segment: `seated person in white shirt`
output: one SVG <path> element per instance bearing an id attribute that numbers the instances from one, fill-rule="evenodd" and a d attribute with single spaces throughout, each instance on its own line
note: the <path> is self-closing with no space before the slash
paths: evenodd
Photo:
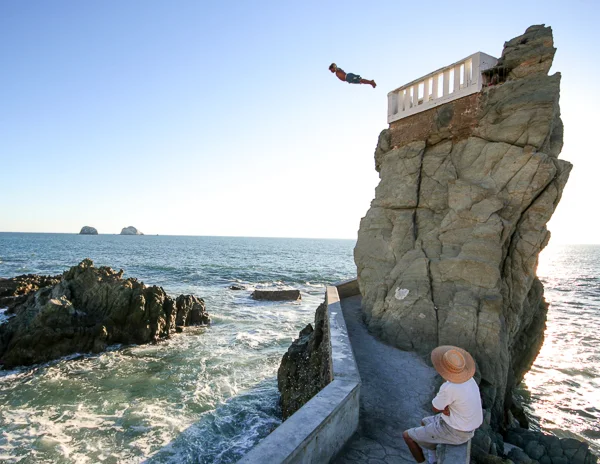
<path id="1" fill-rule="evenodd" d="M 479 389 L 477 384 L 473 378 L 475 371 L 475 363 L 471 355 L 463 349 L 453 346 L 441 346 L 434 349 L 431 354 L 432 363 L 436 370 L 446 381 L 440 388 L 438 393 L 432 402 L 433 410 L 437 415 L 426 417 L 422 420 L 422 426 L 409 429 L 403 432 L 403 437 L 416 461 L 420 463 L 425 461 L 423 449 L 427 451 L 429 464 L 436 462 L 435 450 L 437 444 L 445 444 L 458 445 L 465 443 L 474 436 L 474 431 L 483 423 L 483 414 Z"/>

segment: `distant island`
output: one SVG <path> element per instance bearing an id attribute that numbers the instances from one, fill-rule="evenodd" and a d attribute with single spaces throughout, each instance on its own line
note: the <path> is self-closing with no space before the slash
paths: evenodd
<path id="1" fill-rule="evenodd" d="M 89 226 L 84 226 L 79 233 L 81 235 L 98 235 L 98 232 L 96 228 Z"/>
<path id="2" fill-rule="evenodd" d="M 134 227 L 133 226 L 129 226 L 122 229 L 120 235 L 144 235 L 143 233 Z"/>

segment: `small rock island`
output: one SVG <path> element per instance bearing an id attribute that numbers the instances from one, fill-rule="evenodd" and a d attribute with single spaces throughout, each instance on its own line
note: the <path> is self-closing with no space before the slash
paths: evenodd
<path id="1" fill-rule="evenodd" d="M 144 235 L 143 233 L 134 227 L 133 226 L 129 226 L 122 229 L 120 235 Z"/>
<path id="2" fill-rule="evenodd" d="M 98 235 L 98 232 L 96 228 L 89 226 L 84 226 L 79 233 L 81 235 Z"/>

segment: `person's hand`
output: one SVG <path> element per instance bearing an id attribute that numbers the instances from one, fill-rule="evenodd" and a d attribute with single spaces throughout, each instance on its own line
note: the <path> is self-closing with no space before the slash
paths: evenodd
<path id="1" fill-rule="evenodd" d="M 450 413 L 449 406 L 446 406 L 442 411 L 443 414 L 447 416 L 450 416 Z"/>

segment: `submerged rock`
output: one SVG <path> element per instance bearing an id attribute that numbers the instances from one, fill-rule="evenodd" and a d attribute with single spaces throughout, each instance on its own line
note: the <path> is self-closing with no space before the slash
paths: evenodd
<path id="1" fill-rule="evenodd" d="M 40 284 L 30 283 L 24 300 L 13 306 L 14 317 L 0 327 L 0 360 L 7 367 L 44 362 L 77 352 L 100 352 L 113 343 L 140 344 L 157 341 L 169 337 L 176 327 L 210 323 L 210 319 L 202 299 L 189 295 L 181 295 L 175 300 L 167 295 L 160 286 L 147 287 L 135 278 L 122 279 L 123 270 L 117 272 L 107 267 L 96 268 L 91 260 L 87 259 L 64 273 L 60 279 L 38 276 Z"/>
<path id="2" fill-rule="evenodd" d="M 362 220 L 354 253 L 366 321 L 371 331 L 398 348 L 428 354 L 434 346 L 450 344 L 461 346 L 474 355 L 481 373 L 481 388 L 484 406 L 492 412 L 493 428 L 504 427 L 509 407 L 505 400 L 533 363 L 543 342 L 547 308 L 543 295 L 543 287 L 536 275 L 538 255 L 551 238 L 546 226 L 560 199 L 572 166 L 558 157 L 562 147 L 563 128 L 559 108 L 560 74 L 547 75 L 555 52 L 551 28 L 533 25 L 525 34 L 506 43 L 496 76 L 492 70 L 492 84 L 480 92 L 394 122 L 381 133 L 375 155 L 375 164 L 381 178 L 370 209 Z"/>
<path id="3" fill-rule="evenodd" d="M 128 226 L 130 227 L 126 227 L 121 230 L 120 235 L 144 235 L 143 233 L 134 227 L 132 226 Z"/>
<path id="4" fill-rule="evenodd" d="M 98 231 L 94 227 L 88 226 L 83 226 L 79 234 L 82 235 L 98 235 Z"/>
<path id="5" fill-rule="evenodd" d="M 252 298 L 257 300 L 280 301 L 295 301 L 301 299 L 301 295 L 299 290 L 255 290 L 251 295 Z"/>

